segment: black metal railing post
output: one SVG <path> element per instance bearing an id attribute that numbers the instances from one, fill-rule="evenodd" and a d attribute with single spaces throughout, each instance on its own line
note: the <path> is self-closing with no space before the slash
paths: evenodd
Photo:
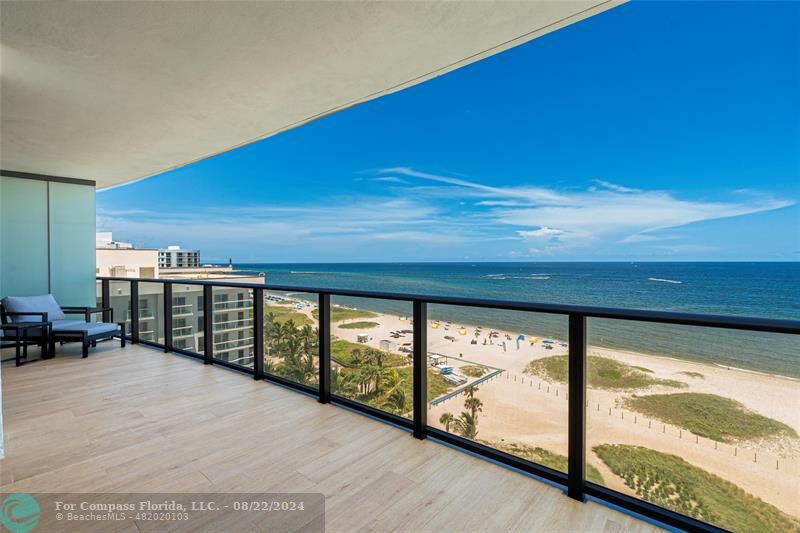
<path id="1" fill-rule="evenodd" d="M 173 347 L 173 300 L 172 289 L 173 287 L 171 282 L 163 282 L 163 298 L 164 328 L 164 352 L 166 353 L 172 351 Z"/>
<path id="2" fill-rule="evenodd" d="M 263 379 L 264 375 L 264 288 L 257 288 L 253 290 L 253 321 L 254 355 L 253 367 L 254 379 L 259 380 Z"/>
<path id="3" fill-rule="evenodd" d="M 214 309 L 213 298 L 213 286 L 209 285 L 203 285 L 203 292 L 204 332 L 204 364 L 213 364 L 213 326 L 214 320 L 213 313 Z"/>
<path id="4" fill-rule="evenodd" d="M 569 339 L 568 372 L 569 379 L 568 388 L 569 397 L 568 404 L 568 480 L 567 493 L 569 497 L 581 501 L 585 501 L 586 416 L 586 369 L 587 361 L 586 348 L 587 320 L 585 316 L 580 314 L 569 314 Z"/>
<path id="5" fill-rule="evenodd" d="M 425 439 L 427 431 L 427 407 L 428 403 L 427 394 L 427 304 L 420 300 L 413 300 L 413 436 L 418 439 Z"/>
<path id="6" fill-rule="evenodd" d="M 139 288 L 138 281 L 130 281 L 130 300 L 131 322 L 131 341 L 134 345 L 139 342 Z"/>
<path id="7" fill-rule="evenodd" d="M 330 324 L 330 294 L 324 293 L 319 293 L 318 306 L 318 326 L 319 340 L 318 344 L 319 362 L 319 402 L 324 404 L 330 402 L 331 392 L 331 347 Z"/>
<path id="8" fill-rule="evenodd" d="M 101 307 L 108 310 L 111 306 L 110 301 L 110 281 L 104 278 L 101 282 Z M 112 320 L 110 311 L 103 311 L 103 322 L 109 322 Z"/>

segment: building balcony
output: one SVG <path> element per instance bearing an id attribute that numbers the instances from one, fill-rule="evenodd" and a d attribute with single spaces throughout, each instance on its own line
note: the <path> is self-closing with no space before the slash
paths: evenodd
<path id="1" fill-rule="evenodd" d="M 671 526 L 685 529 L 718 530 L 689 509 L 658 498 L 658 492 L 640 494 L 625 473 L 654 464 L 636 454 L 653 453 L 658 461 L 669 461 L 679 476 L 704 476 L 717 489 L 740 495 L 756 506 L 769 505 L 772 510 L 791 508 L 791 487 L 800 469 L 796 459 L 764 447 L 749 457 L 724 436 L 692 431 L 678 421 L 665 422 L 635 404 L 638 392 L 675 393 L 728 389 L 727 398 L 737 398 L 737 383 L 724 372 L 689 384 L 698 373 L 665 364 L 663 358 L 638 354 L 634 365 L 607 357 L 601 343 L 614 327 L 637 332 L 638 339 L 668 339 L 668 345 L 678 345 L 686 328 L 709 330 L 720 350 L 731 343 L 769 334 L 791 337 L 800 333 L 800 324 L 792 321 L 480 300 L 446 297 L 339 290 L 318 294 L 314 314 L 288 304 L 272 308 L 268 292 L 303 293 L 307 305 L 308 289 L 247 284 L 252 300 L 235 302 L 252 308 L 252 318 L 213 324 L 210 299 L 205 305 L 206 328 L 198 338 L 204 346 L 214 346 L 209 354 L 152 342 L 132 328 L 131 340 L 169 350 L 316 396 L 322 401 L 352 409 L 411 432 L 416 438 L 435 440 L 556 485 L 575 501 L 593 498 Z M 517 316 L 512 322 L 552 331 L 552 338 L 534 336 L 530 331 L 517 336 L 485 326 L 470 326 L 470 313 L 488 319 L 498 311 Z M 337 297 L 362 300 L 364 309 L 344 308 L 353 316 L 370 316 L 362 331 L 339 323 Z M 253 331 L 247 338 L 213 343 L 213 334 L 243 328 Z M 408 306 L 399 316 L 368 310 L 381 301 Z M 289 318 L 312 326 L 288 331 L 285 325 Z M 214 289 L 235 288 L 224 281 L 202 281 Z M 791 389 L 770 393 L 795 398 Z M 103 284 L 124 282 L 120 279 L 100 278 Z M 789 386 L 772 381 L 766 387 Z M 771 485 L 760 483 L 767 474 Z M 621 396 L 614 387 L 629 391 Z M 663 482 L 679 486 L 673 478 Z M 494 501 L 487 491 L 482 498 Z M 691 401 L 705 401 L 702 394 Z"/>
<path id="2" fill-rule="evenodd" d="M 415 440 L 396 428 L 274 385 L 181 357 L 169 357 L 139 344 L 120 349 L 113 343 L 101 343 L 88 359 L 83 361 L 74 346 L 66 345 L 53 360 L 19 368 L 3 367 L 4 412 L 7 447 L 0 474 L 2 492 L 320 492 L 326 496 L 326 532 L 376 530 L 435 531 L 472 530 L 478 522 L 487 531 L 585 530 L 596 529 L 654 532 L 659 528 L 595 503 L 582 504 L 563 496 L 558 489 L 435 442 Z M 126 377 L 105 387 L 96 386 L 110 374 Z M 254 410 L 281 416 L 263 416 L 253 425 Z M 42 390 L 58 390 L 58 395 L 42 395 Z"/>
<path id="3" fill-rule="evenodd" d="M 177 317 L 194 316 L 193 308 L 193 304 L 184 304 L 182 305 L 173 305 L 173 317 Z"/>
<path id="4" fill-rule="evenodd" d="M 235 331 L 249 329 L 253 327 L 253 319 L 242 319 L 240 320 L 234 320 L 214 323 L 214 332 L 231 331 Z"/>
<path id="5" fill-rule="evenodd" d="M 185 326 L 181 327 L 173 327 L 173 337 L 178 338 L 193 337 L 194 335 L 193 330 L 193 326 Z"/>
<path id="6" fill-rule="evenodd" d="M 214 342 L 214 353 L 220 353 L 247 348 L 252 348 L 254 344 L 254 340 L 253 336 L 248 338 L 236 339 Z"/>
<path id="7" fill-rule="evenodd" d="M 747 362 L 796 355 L 800 321 L 704 315 L 514 301 L 267 285 L 265 278 L 211 273 L 189 249 L 155 256 L 131 278 L 130 268 L 101 269 L 90 241 L 100 222 L 131 229 L 130 239 L 185 238 L 187 244 L 224 243 L 230 235 L 248 242 L 230 249 L 237 258 L 294 256 L 268 219 L 300 228 L 293 210 L 327 221 L 338 196 L 298 195 L 296 206 L 275 196 L 262 203 L 251 191 L 304 192 L 291 176 L 263 169 L 242 187 L 244 203 L 222 193 L 214 210 L 183 201 L 199 177 L 181 169 L 177 187 L 143 196 L 112 191 L 106 198 L 136 200 L 148 209 L 98 204 L 97 192 L 155 176 L 270 138 L 392 93 L 425 113 L 409 89 L 429 80 L 470 83 L 471 71 L 455 71 L 501 52 L 500 67 L 519 57 L 524 69 L 508 69 L 523 105 L 483 97 L 500 123 L 515 109 L 553 108 L 553 116 L 489 144 L 464 131 L 490 167 L 509 166 L 505 184 L 459 164 L 470 143 L 453 140 L 449 158 L 418 167 L 419 157 L 339 167 L 397 170 L 409 189 L 453 186 L 448 196 L 407 196 L 416 210 L 394 201 L 391 208 L 409 215 L 386 217 L 412 245 L 390 246 L 410 262 L 417 261 L 413 214 L 432 222 L 428 236 L 449 236 L 439 222 L 458 219 L 449 205 L 463 195 L 472 215 L 479 205 L 531 254 L 530 244 L 584 236 L 581 228 L 597 226 L 632 248 L 602 249 L 603 258 L 630 251 L 650 257 L 650 238 L 673 237 L 671 229 L 793 206 L 784 189 L 728 199 L 711 191 L 696 203 L 663 189 L 670 176 L 651 176 L 653 188 L 608 184 L 578 192 L 578 171 L 565 201 L 544 201 L 540 188 L 504 162 L 531 156 L 528 144 L 557 159 L 589 145 L 598 152 L 581 159 L 619 167 L 607 134 L 561 135 L 585 123 L 616 131 L 626 118 L 641 118 L 634 104 L 658 106 L 670 92 L 659 79 L 675 81 L 688 101 L 701 103 L 714 82 L 747 78 L 747 69 L 711 68 L 707 84 L 678 77 L 696 70 L 669 54 L 627 53 L 643 35 L 657 45 L 673 20 L 694 21 L 708 31 L 674 51 L 718 60 L 702 50 L 703 37 L 720 49 L 716 21 L 749 20 L 744 10 L 730 17 L 711 12 L 681 17 L 621 13 L 604 31 L 602 17 L 568 29 L 565 36 L 590 33 L 559 51 L 552 33 L 615 8 L 624 1 L 572 2 L 319 2 L 249 2 L 3 3 L 3 153 L 0 180 L 0 297 L 51 294 L 63 305 L 102 305 L 104 314 L 126 325 L 127 348 L 81 335 L 87 359 L 76 344 L 57 345 L 56 358 L 3 367 L 0 427 L 0 490 L 21 493 L 318 492 L 325 495 L 327 532 L 574 531 L 799 531 L 800 422 L 796 368 L 774 375 Z M 644 84 L 620 114 L 610 100 L 616 71 Z M 592 83 L 571 83 L 564 113 L 557 113 L 559 71 L 580 72 L 581 61 Z M 362 217 L 338 234 L 320 224 L 303 247 L 320 255 L 314 239 L 372 231 Z M 358 147 L 374 130 L 366 121 L 342 142 Z M 666 291 L 703 289 L 677 280 L 649 278 Z M 755 57 L 784 58 L 758 46 L 785 38 L 776 32 L 775 39 L 755 39 Z M 641 198 L 654 201 L 653 225 L 641 220 Z M 778 77 L 750 76 L 769 91 L 786 69 L 770 68 Z M 593 56 L 615 56 L 635 61 L 604 68 Z M 655 58 L 678 74 L 648 77 Z M 237 228 L 231 209 L 260 224 Z M 511 50 L 543 36 L 549 41 L 535 50 Z M 479 216 L 469 218 L 478 233 L 495 236 Z M 557 140 L 552 155 L 535 141 L 548 135 Z M 513 89 L 491 66 L 489 84 Z M 475 100 L 480 102 L 487 80 L 474 78 Z M 659 161 L 644 137 L 637 153 Z M 529 214 L 573 222 L 561 229 Z M 519 298 L 536 298 L 541 285 L 532 282 Z M 454 117 L 477 125 L 455 100 Z M 713 358 L 742 345 L 744 357 Z M 351 249 L 377 256 L 381 250 L 352 243 Z M 616 224 L 602 224 L 603 210 L 615 210 Z M 158 232 L 147 218 L 180 229 Z M 242 522 L 207 528 L 234 533 Z M 619 124 L 588 116 L 610 111 Z M 399 133 L 389 112 L 380 123 Z M 599 203 L 572 202 L 596 192 Z M 353 211 L 384 206 L 364 200 Z M 637 227 L 627 241 L 620 228 Z M 436 176 L 450 171 L 470 180 Z M 261 239 L 265 227 L 278 239 Z M 265 302 L 266 290 L 282 300 Z M 625 337 L 624 347 L 607 341 Z M 375 228 L 389 227 L 374 216 Z"/>
<path id="8" fill-rule="evenodd" d="M 234 300 L 214 303 L 214 312 L 219 312 L 240 310 L 252 308 L 252 298 L 240 300 Z"/>

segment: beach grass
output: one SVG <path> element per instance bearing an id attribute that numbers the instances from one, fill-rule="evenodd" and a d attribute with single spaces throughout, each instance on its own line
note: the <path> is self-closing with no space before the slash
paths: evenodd
<path id="1" fill-rule="evenodd" d="M 568 457 L 539 447 L 534 447 L 524 444 L 513 442 L 486 442 L 487 445 L 544 466 L 563 472 L 567 472 L 568 468 Z M 586 463 L 586 480 L 603 485 L 604 480 L 599 470 L 593 465 Z"/>
<path id="2" fill-rule="evenodd" d="M 359 309 L 331 306 L 331 322 L 338 322 L 348 320 L 370 318 L 374 318 L 378 316 L 378 314 L 371 311 Z M 314 309 L 311 314 L 317 319 L 319 318 L 319 313 L 318 309 Z"/>
<path id="3" fill-rule="evenodd" d="M 677 373 L 688 377 L 689 377 L 693 379 L 705 379 L 705 375 L 699 372 L 689 371 L 681 371 Z"/>
<path id="4" fill-rule="evenodd" d="M 604 444 L 592 448 L 599 458 L 635 492 L 637 496 L 650 502 L 672 510 L 733 531 L 753 531 L 800 532 L 800 523 L 777 508 L 748 493 L 732 483 L 687 462 L 683 458 L 639 446 Z"/>
<path id="5" fill-rule="evenodd" d="M 380 326 L 379 322 L 365 321 L 355 321 L 357 322 L 352 322 L 340 324 L 339 327 L 345 329 L 369 329 L 374 328 Z"/>
<path id="6" fill-rule="evenodd" d="M 658 385 L 676 388 L 687 388 L 686 384 L 676 380 L 654 378 L 636 367 L 608 358 L 596 356 L 588 356 L 587 379 L 589 387 L 601 389 L 622 390 L 630 390 L 647 388 Z M 530 362 L 525 369 L 525 374 L 538 376 L 546 380 L 564 383 L 568 383 L 568 355 L 558 355 L 535 360 Z"/>
<path id="7" fill-rule="evenodd" d="M 729 443 L 738 441 L 779 436 L 798 437 L 794 429 L 783 423 L 749 410 L 742 404 L 732 399 L 708 393 L 676 393 L 639 396 L 623 399 L 623 405 L 627 408 L 667 423 L 686 429 L 696 435 L 721 442 Z"/>
<path id="8" fill-rule="evenodd" d="M 301 327 L 305 325 L 311 325 L 316 323 L 306 315 L 292 308 L 283 306 L 279 307 L 271 305 L 265 306 L 265 314 L 267 315 L 272 314 L 275 322 L 282 324 L 290 320 L 292 320 L 296 326 Z"/>
<path id="9" fill-rule="evenodd" d="M 358 366 L 357 355 L 364 354 L 367 350 L 384 354 L 384 367 L 395 367 L 408 365 L 410 361 L 408 357 L 373 348 L 364 344 L 355 343 L 341 339 L 333 339 L 331 343 L 331 356 L 332 360 L 341 365 L 347 367 L 351 367 Z"/>
<path id="10" fill-rule="evenodd" d="M 488 372 L 489 369 L 487 367 L 479 365 L 466 365 L 459 368 L 460 372 L 469 377 L 477 378 L 481 377 Z"/>

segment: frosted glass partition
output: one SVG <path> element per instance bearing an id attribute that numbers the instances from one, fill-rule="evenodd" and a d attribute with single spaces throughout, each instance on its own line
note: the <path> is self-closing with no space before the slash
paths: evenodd
<path id="1" fill-rule="evenodd" d="M 0 177 L 0 297 L 8 295 L 23 296 L 48 293 L 49 288 L 47 186 L 47 182 L 7 177 Z"/>
<path id="2" fill-rule="evenodd" d="M 89 186 L 50 182 L 49 205 L 50 279 L 52 292 L 58 301 L 64 305 L 94 305 L 93 299 L 95 278 L 95 189 Z"/>
<path id="3" fill-rule="evenodd" d="M 26 296 L 53 293 L 61 305 L 94 305 L 96 301 L 95 278 L 95 256 L 93 236 L 95 232 L 95 191 L 94 186 L 1 176 L 0 181 L 0 298 L 7 295 Z"/>

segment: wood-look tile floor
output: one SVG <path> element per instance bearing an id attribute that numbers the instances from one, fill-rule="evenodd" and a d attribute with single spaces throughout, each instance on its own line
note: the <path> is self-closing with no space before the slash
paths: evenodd
<path id="1" fill-rule="evenodd" d="M 322 492 L 326 498 L 326 530 L 332 532 L 378 531 L 429 532 L 516 531 L 522 532 L 659 531 L 657 527 L 599 504 L 574 502 L 552 486 L 435 442 L 415 440 L 405 431 L 336 406 L 322 405 L 308 396 L 234 372 L 140 346 L 103 343 L 82 360 L 75 345 L 60 347 L 58 358 L 17 367 L 5 363 L 1 371 L 7 458 L 0 460 L 0 492 Z"/>

